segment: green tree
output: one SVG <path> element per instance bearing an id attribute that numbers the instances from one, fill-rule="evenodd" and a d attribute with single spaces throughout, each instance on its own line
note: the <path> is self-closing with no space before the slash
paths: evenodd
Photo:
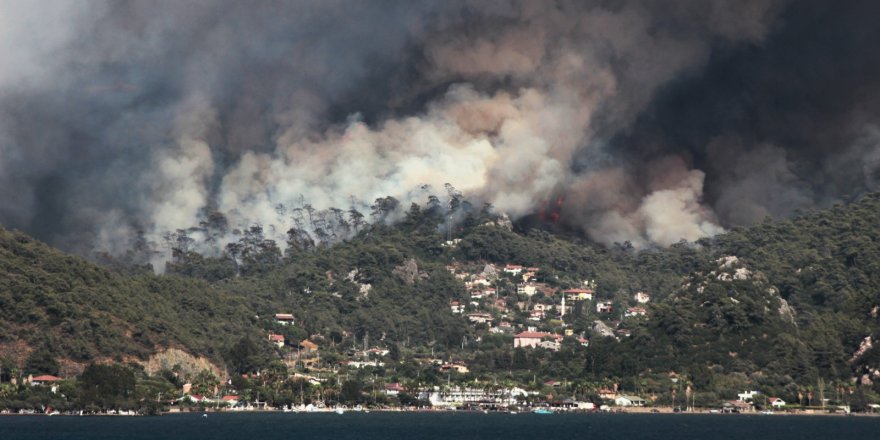
<path id="1" fill-rule="evenodd" d="M 360 403 L 363 399 L 363 384 L 357 380 L 348 380 L 343 383 L 340 392 L 340 400 L 347 404 L 351 404 Z"/>
<path id="2" fill-rule="evenodd" d="M 80 395 L 81 403 L 85 405 L 95 405 L 103 409 L 118 408 L 134 395 L 136 388 L 136 381 L 134 372 L 130 368 L 115 364 L 111 365 L 89 364 L 79 378 Z"/>
<path id="3" fill-rule="evenodd" d="M 38 375 L 39 374 L 44 374 L 57 375 L 60 367 L 52 351 L 47 346 L 43 346 L 30 354 L 26 360 L 24 370 L 28 374 Z"/>
<path id="4" fill-rule="evenodd" d="M 226 356 L 227 364 L 231 372 L 238 374 L 242 374 L 256 372 L 265 367 L 269 364 L 269 357 L 266 349 L 261 347 L 248 336 L 243 336 L 229 349 Z"/>

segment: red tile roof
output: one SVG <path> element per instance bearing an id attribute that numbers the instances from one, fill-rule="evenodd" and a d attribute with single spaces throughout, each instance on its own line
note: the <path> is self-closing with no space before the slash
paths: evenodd
<path id="1" fill-rule="evenodd" d="M 393 383 L 389 384 L 386 384 L 385 387 L 386 390 L 397 391 L 404 391 L 404 387 L 399 383 Z"/>
<path id="2" fill-rule="evenodd" d="M 540 339 L 540 338 L 552 336 L 550 333 L 542 332 L 535 332 L 525 331 L 515 335 L 515 338 L 536 338 Z"/>
<path id="3" fill-rule="evenodd" d="M 52 382 L 62 380 L 61 378 L 51 375 L 39 375 L 41 376 L 33 377 L 32 381 L 45 382 Z"/>

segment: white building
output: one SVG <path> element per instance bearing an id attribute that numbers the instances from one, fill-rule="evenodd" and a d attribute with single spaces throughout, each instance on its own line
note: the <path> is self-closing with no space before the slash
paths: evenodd
<path id="1" fill-rule="evenodd" d="M 465 286 L 468 288 L 479 288 L 480 286 L 487 287 L 491 285 L 490 281 L 483 277 L 478 277 L 480 278 L 477 278 L 472 281 L 465 282 Z"/>
<path id="2" fill-rule="evenodd" d="M 559 351 L 561 344 L 558 340 L 555 340 L 551 341 L 541 341 L 538 345 L 539 347 L 554 351 Z"/>
<path id="3" fill-rule="evenodd" d="M 641 398 L 637 396 L 626 395 L 622 395 L 615 398 L 615 405 L 620 406 L 627 406 L 642 407 L 647 403 L 646 400 Z"/>
<path id="4" fill-rule="evenodd" d="M 515 276 L 521 273 L 523 269 L 524 268 L 520 265 L 513 265 L 507 264 L 503 270 L 504 272 Z"/>
<path id="5" fill-rule="evenodd" d="M 295 322 L 294 318 L 292 314 L 277 313 L 274 317 L 275 322 L 282 325 L 293 325 Z"/>
<path id="6" fill-rule="evenodd" d="M 479 312 L 474 312 L 476 313 L 471 313 L 467 315 L 469 321 L 473 323 L 485 323 L 493 321 L 491 314 Z"/>
<path id="7" fill-rule="evenodd" d="M 390 396 L 396 396 L 405 391 L 404 387 L 399 383 L 391 383 L 385 385 L 383 391 L 385 395 Z"/>
<path id="8" fill-rule="evenodd" d="M 384 366 L 384 363 L 379 361 L 372 360 L 370 361 L 344 361 L 339 363 L 345 366 L 352 368 L 361 369 L 368 366 L 373 367 L 380 367 Z"/>
<path id="9" fill-rule="evenodd" d="M 452 301 L 450 304 L 450 308 L 452 313 L 455 314 L 462 314 L 465 310 L 465 306 L 461 304 L 457 301 Z"/>
<path id="10" fill-rule="evenodd" d="M 527 396 L 527 392 L 521 388 L 500 389 L 496 390 L 480 388 L 464 387 L 457 387 L 445 389 L 438 387 L 432 389 L 419 392 L 419 399 L 428 400 L 433 406 L 440 407 L 449 407 L 460 406 L 466 404 L 477 404 L 487 406 L 499 405 L 506 406 L 517 404 L 517 398 Z"/>
<path id="11" fill-rule="evenodd" d="M 560 335 L 542 332 L 529 331 L 525 331 L 514 336 L 514 348 L 522 347 L 535 348 L 541 346 L 542 340 L 546 338 L 552 338 L 557 344 L 564 338 Z"/>
<path id="12" fill-rule="evenodd" d="M 569 301 L 582 301 L 586 300 L 588 301 L 593 299 L 593 291 L 589 289 L 568 289 L 563 291 L 563 293 L 568 300 Z"/>
<path id="13" fill-rule="evenodd" d="M 517 286 L 517 294 L 531 296 L 535 295 L 537 292 L 537 288 L 534 284 L 528 283 L 524 283 Z"/>
<path id="14" fill-rule="evenodd" d="M 645 308 L 641 307 L 629 307 L 625 313 L 625 317 L 645 316 L 647 312 Z"/>
<path id="15" fill-rule="evenodd" d="M 738 393 L 738 400 L 741 401 L 751 401 L 755 400 L 755 397 L 761 394 L 760 391 L 746 391 L 742 393 Z"/>
<path id="16" fill-rule="evenodd" d="M 270 333 L 268 336 L 268 341 L 272 344 L 279 348 L 282 348 L 285 344 L 285 338 L 283 335 L 275 334 Z"/>

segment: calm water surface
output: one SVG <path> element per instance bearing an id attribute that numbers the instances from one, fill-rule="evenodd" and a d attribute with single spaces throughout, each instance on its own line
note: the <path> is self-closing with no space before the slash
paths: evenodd
<path id="1" fill-rule="evenodd" d="M 255 439 L 259 440 L 288 439 L 441 439 L 445 440 L 464 439 L 557 439 L 561 440 L 597 438 L 608 439 L 852 439 L 880 439 L 880 417 L 774 416 L 749 415 L 571 414 L 536 415 L 526 414 L 437 413 L 372 413 L 321 414 L 261 413 L 212 413 L 206 419 L 200 414 L 180 414 L 152 417 L 0 416 L 0 440 L 34 439 L 150 439 Z"/>

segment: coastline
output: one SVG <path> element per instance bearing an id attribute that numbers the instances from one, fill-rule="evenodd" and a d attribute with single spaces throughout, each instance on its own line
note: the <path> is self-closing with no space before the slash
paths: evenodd
<path id="1" fill-rule="evenodd" d="M 296 410 L 268 409 L 236 410 L 207 408 L 203 410 L 173 411 L 166 411 L 156 414 L 124 414 L 102 413 L 89 414 L 63 413 L 0 413 L 0 416 L 10 416 L 33 417 L 38 416 L 95 417 L 139 417 L 208 414 L 249 414 L 249 413 L 302 415 L 307 414 L 334 414 L 338 415 L 379 413 L 383 414 L 396 413 L 440 414 L 507 414 L 511 415 L 534 414 L 532 410 L 514 411 L 488 411 L 465 409 L 433 408 L 364 408 L 360 409 L 348 408 L 325 408 L 308 410 L 300 409 Z M 715 410 L 705 409 L 677 412 L 671 407 L 629 407 L 625 408 L 615 408 L 606 411 L 594 410 L 589 411 L 579 410 L 554 410 L 549 415 L 582 415 L 605 414 L 623 415 L 634 414 L 671 415 L 746 416 L 843 417 L 879 417 L 880 413 L 845 413 L 841 411 L 833 412 L 826 410 L 795 410 L 775 411 L 768 413 L 757 411 L 734 413 L 726 413 Z"/>

